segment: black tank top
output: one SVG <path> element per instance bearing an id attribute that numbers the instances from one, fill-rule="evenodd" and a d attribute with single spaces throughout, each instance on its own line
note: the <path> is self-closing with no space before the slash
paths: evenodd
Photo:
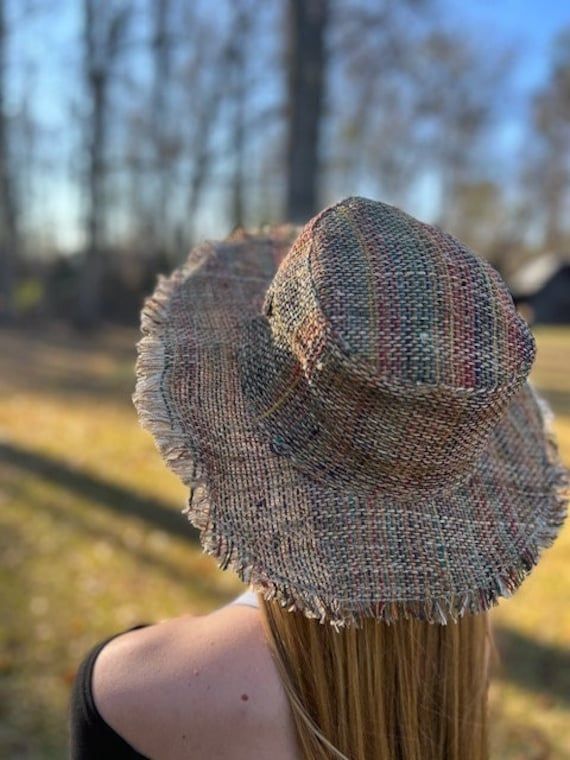
<path id="1" fill-rule="evenodd" d="M 106 723 L 96 708 L 92 692 L 92 677 L 93 667 L 97 656 L 103 647 L 111 640 L 128 631 L 146 627 L 151 624 L 143 623 L 116 634 L 102 641 L 90 650 L 79 666 L 73 685 L 69 705 L 70 750 L 69 756 L 70 760 L 101 760 L 109 758 L 115 760 L 150 760 L 145 756 L 139 753 Z"/>

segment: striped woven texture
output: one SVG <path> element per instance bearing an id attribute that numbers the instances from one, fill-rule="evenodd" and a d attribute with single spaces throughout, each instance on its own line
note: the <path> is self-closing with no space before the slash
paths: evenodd
<path id="1" fill-rule="evenodd" d="M 323 210 L 301 229 L 285 225 L 197 246 L 183 265 L 159 281 L 143 306 L 133 399 L 143 426 L 151 432 L 166 463 L 191 489 L 184 513 L 200 531 L 203 549 L 271 600 L 341 629 L 368 616 L 388 622 L 410 616 L 442 624 L 485 610 L 514 592 L 555 539 L 567 515 L 568 472 L 560 460 L 549 407 L 527 379 L 537 352 L 532 332 L 515 309 L 507 287 L 493 267 L 454 237 L 388 204 L 354 196 Z"/>

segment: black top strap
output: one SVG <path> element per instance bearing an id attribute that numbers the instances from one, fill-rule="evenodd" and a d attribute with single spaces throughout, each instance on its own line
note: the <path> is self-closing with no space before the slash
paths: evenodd
<path id="1" fill-rule="evenodd" d="M 70 750 L 69 760 L 106 760 L 111 757 L 115 760 L 148 760 L 150 759 L 139 753 L 106 723 L 98 711 L 93 698 L 92 689 L 92 674 L 97 655 L 109 641 L 126 632 L 146 627 L 151 624 L 143 623 L 111 636 L 99 643 L 89 651 L 79 666 L 72 689 L 69 706 Z"/>

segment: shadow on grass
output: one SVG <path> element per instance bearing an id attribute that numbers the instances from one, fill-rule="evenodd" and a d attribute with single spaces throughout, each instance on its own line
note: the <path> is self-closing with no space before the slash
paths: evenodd
<path id="1" fill-rule="evenodd" d="M 91 397 L 102 398 L 123 405 L 131 405 L 130 395 L 135 387 L 135 365 L 136 353 L 135 344 L 140 336 L 134 329 L 105 329 L 96 337 L 79 336 L 61 327 L 50 326 L 45 329 L 0 329 L 0 348 L 3 359 L 4 371 L 1 381 L 11 388 L 58 396 Z"/>
<path id="2" fill-rule="evenodd" d="M 15 445 L 4 442 L 0 444 L 0 463 L 4 465 L 4 473 L 2 479 L 3 492 L 16 498 L 24 498 L 20 492 L 23 472 L 70 493 L 83 505 L 83 499 L 97 511 L 102 507 L 120 517 L 133 516 L 142 520 L 146 527 L 157 529 L 175 538 L 180 539 L 202 551 L 198 531 L 187 518 L 169 504 L 153 498 L 145 498 L 128 489 L 104 481 L 86 473 L 77 471 L 51 457 L 24 449 Z M 170 579 L 183 585 L 190 584 L 195 591 L 208 598 L 213 605 L 227 603 L 229 594 L 218 588 L 215 582 L 186 566 L 148 549 L 142 544 L 134 544 L 121 534 L 97 524 L 90 519 L 88 510 L 72 510 L 55 498 L 42 497 L 35 505 L 40 510 L 73 530 L 88 534 L 95 539 L 101 539 L 118 549 L 124 551 L 146 566 L 154 567 Z"/>
<path id="3" fill-rule="evenodd" d="M 166 533 L 199 546 L 199 532 L 178 512 L 169 504 L 158 499 L 145 497 L 130 490 L 77 470 L 51 457 L 4 442 L 0 446 L 0 456 L 8 465 L 21 471 L 31 473 L 63 488 L 73 490 L 77 495 L 96 502 L 104 508 L 124 516 L 133 516 Z M 507 628 L 497 626 L 495 633 L 501 661 L 496 673 L 498 677 L 515 683 L 526 689 L 570 704 L 570 650 L 561 647 L 544 643 Z M 157 565 L 175 580 L 185 580 L 187 576 L 173 568 L 164 566 L 157 558 L 139 550 L 140 560 Z M 64 515 L 52 503 L 41 506 L 61 519 L 73 522 L 83 530 L 93 530 L 93 526 L 89 526 L 78 516 Z"/>
<path id="4" fill-rule="evenodd" d="M 55 484 L 71 490 L 88 499 L 96 501 L 104 508 L 126 516 L 134 516 L 172 536 L 186 540 L 196 545 L 199 545 L 199 533 L 186 519 L 183 515 L 169 504 L 158 499 L 143 496 L 121 486 L 107 482 L 90 474 L 77 470 L 62 462 L 44 454 L 36 453 L 8 442 L 0 442 L 0 458 L 10 465 L 34 474 Z"/>
<path id="5" fill-rule="evenodd" d="M 497 626 L 495 635 L 501 661 L 496 673 L 499 678 L 515 683 L 528 691 L 536 692 L 570 705 L 570 650 L 562 647 L 542 642 L 508 628 Z"/>
<path id="6" fill-rule="evenodd" d="M 161 556 L 154 552 L 147 550 L 144 546 L 134 545 L 118 533 L 95 524 L 91 521 L 87 515 L 71 511 L 56 499 L 50 498 L 44 498 L 35 504 L 42 512 L 51 516 L 58 524 L 68 526 L 73 531 L 78 531 L 88 535 L 95 540 L 101 540 L 118 550 L 123 551 L 146 567 L 152 567 L 172 581 L 185 585 L 190 583 L 194 590 L 207 597 L 213 606 L 224 604 L 228 601 L 228 594 L 220 589 L 209 579 L 185 566 L 169 559 L 168 555 Z M 4 478 L 3 490 L 6 494 L 15 498 L 21 498 L 20 490 L 15 482 L 11 482 L 10 472 Z"/>

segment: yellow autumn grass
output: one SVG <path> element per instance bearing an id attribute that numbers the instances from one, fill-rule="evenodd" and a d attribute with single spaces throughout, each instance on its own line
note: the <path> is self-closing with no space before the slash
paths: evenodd
<path id="1" fill-rule="evenodd" d="M 214 560 L 201 552 L 195 531 L 181 514 L 187 491 L 163 464 L 149 434 L 140 428 L 130 396 L 133 390 L 136 329 L 112 329 L 91 340 L 79 338 L 62 328 L 45 332 L 0 331 L 0 584 L 0 757 L 62 758 L 66 747 L 66 710 L 70 684 L 80 658 L 95 641 L 129 626 L 187 612 L 202 613 L 228 601 L 243 586 L 233 574 L 219 571 Z M 493 681 L 491 693 L 493 759 L 570 758 L 570 530 L 568 526 L 512 600 L 506 600 L 492 612 L 504 662 Z M 540 328 L 535 331 L 540 349 L 532 377 L 557 412 L 556 428 L 564 458 L 570 462 L 570 330 Z"/>

